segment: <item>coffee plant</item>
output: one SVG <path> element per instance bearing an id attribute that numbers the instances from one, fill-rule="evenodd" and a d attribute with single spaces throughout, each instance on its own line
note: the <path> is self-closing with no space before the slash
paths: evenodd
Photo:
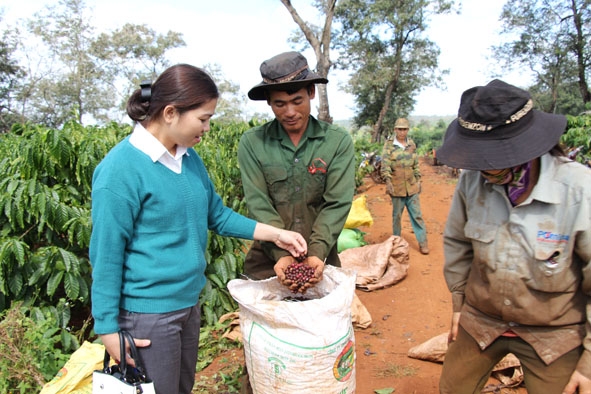
<path id="1" fill-rule="evenodd" d="M 225 205 L 242 214 L 247 215 L 237 157 L 238 143 L 242 134 L 255 124 L 253 123 L 212 123 L 211 130 L 195 148 L 204 161 L 210 177 Z M 220 236 L 210 232 L 206 254 L 208 265 L 206 269 L 207 282 L 200 298 L 203 319 L 208 325 L 212 325 L 225 313 L 236 310 L 238 306 L 229 293 L 226 286 L 229 280 L 237 278 L 243 271 L 243 264 L 246 250 L 249 242 L 240 239 Z"/>
<path id="2" fill-rule="evenodd" d="M 74 122 L 69 122 L 60 130 L 34 125 L 14 125 L 10 133 L 0 135 L 0 173 L 4 174 L 0 182 L 0 311 L 8 308 L 13 301 L 21 301 L 31 305 L 56 305 L 59 299 L 65 297 L 75 305 L 89 303 L 90 269 L 87 252 L 91 233 L 90 210 L 90 194 L 92 174 L 94 168 L 112 146 L 130 131 L 130 127 L 113 125 L 104 128 L 84 127 Z"/>
<path id="3" fill-rule="evenodd" d="M 573 153 L 576 160 L 591 167 L 591 114 L 584 114 L 577 116 L 567 116 L 567 132 L 562 137 L 561 141 L 567 149 L 568 151 Z"/>
<path id="4" fill-rule="evenodd" d="M 90 216 L 90 195 L 93 170 L 110 149 L 132 131 L 131 125 L 110 124 L 104 127 L 84 127 L 75 122 L 69 122 L 60 130 L 37 125 L 14 125 L 10 133 L 0 134 L 0 173 L 4 174 L 0 182 L 0 311 L 8 309 L 13 301 L 22 301 L 28 306 L 55 306 L 60 299 L 66 299 L 69 306 L 80 311 L 87 311 L 90 303 L 91 268 L 88 258 L 88 248 L 92 226 Z M 203 159 L 216 189 L 226 205 L 241 213 L 246 214 L 236 153 L 238 141 L 242 133 L 252 126 L 246 123 L 214 124 L 210 132 L 196 148 Z M 206 272 L 207 284 L 201 296 L 204 324 L 214 324 L 222 314 L 235 310 L 237 306 L 226 289 L 226 283 L 242 272 L 244 252 L 247 245 L 244 240 L 218 236 L 210 232 L 206 254 L 208 265 Z"/>

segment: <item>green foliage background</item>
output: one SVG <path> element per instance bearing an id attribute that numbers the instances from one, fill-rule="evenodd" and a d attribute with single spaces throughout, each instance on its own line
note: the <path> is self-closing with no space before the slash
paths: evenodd
<path id="1" fill-rule="evenodd" d="M 65 360 L 83 341 L 95 338 L 91 328 L 90 303 L 91 268 L 88 253 L 91 230 L 90 207 L 91 180 L 94 169 L 110 149 L 130 133 L 131 125 L 111 123 L 103 127 L 83 126 L 76 122 L 67 122 L 61 130 L 30 124 L 14 125 L 9 133 L 0 135 L 0 220 L 0 349 L 20 348 L 20 357 L 40 357 L 52 348 L 57 361 Z M 237 148 L 240 136 L 257 122 L 212 122 L 211 130 L 195 148 L 203 159 L 217 191 L 226 205 L 247 216 L 237 157 Z M 243 270 L 244 255 L 250 241 L 218 236 L 210 232 L 206 254 L 208 265 L 206 271 L 207 283 L 200 297 L 204 328 L 217 329 L 221 315 L 237 310 L 237 306 L 226 287 L 229 280 L 239 277 Z M 591 156 L 591 115 L 568 116 L 568 126 L 562 140 L 567 148 L 581 147 L 577 160 L 584 162 Z M 418 122 L 410 131 L 421 155 L 426 155 L 440 146 L 448 122 Z M 370 168 L 361 168 L 362 152 L 375 152 L 381 155 L 382 143 L 372 143 L 369 131 L 360 130 L 352 133 L 355 143 L 357 162 L 356 184 L 361 185 Z M 21 387 L 34 387 L 36 379 L 47 379 L 57 372 L 60 362 L 36 365 L 37 374 L 10 380 Z M 5 358 L 0 363 L 0 380 L 13 376 L 17 365 Z M 16 335 L 14 319 L 30 333 Z M 13 337 L 20 338 L 18 347 Z"/>
<path id="2" fill-rule="evenodd" d="M 20 322 L 22 313 L 30 326 L 38 326 L 28 331 L 44 338 L 40 344 L 56 349 L 56 354 L 66 354 L 57 363 L 40 365 L 38 373 L 17 379 L 12 387 L 34 385 L 40 376 L 51 377 L 83 340 L 92 340 L 94 335 L 91 329 L 90 304 L 91 268 L 88 256 L 91 228 L 91 185 L 94 169 L 108 151 L 131 132 L 131 126 L 113 123 L 103 127 L 84 127 L 76 122 L 68 122 L 61 130 L 32 124 L 14 125 L 9 133 L 0 134 L 0 172 L 4 175 L 0 182 L 0 311 L 3 323 L 8 324 L 15 318 L 17 309 Z M 225 287 L 228 281 L 237 277 L 242 271 L 247 241 L 210 234 L 206 254 L 208 265 L 206 270 L 207 284 L 200 298 L 204 326 L 214 326 L 223 314 L 236 310 L 237 306 Z M 240 135 L 254 124 L 242 123 L 213 123 L 210 131 L 196 149 L 205 162 L 212 180 L 226 205 L 241 213 L 246 214 L 236 153 Z M 16 345 L 16 339 L 0 331 L 0 349 Z M 14 369 L 9 361 L 0 363 L 0 378 L 14 375 Z M 21 356 L 34 350 L 29 343 Z"/>

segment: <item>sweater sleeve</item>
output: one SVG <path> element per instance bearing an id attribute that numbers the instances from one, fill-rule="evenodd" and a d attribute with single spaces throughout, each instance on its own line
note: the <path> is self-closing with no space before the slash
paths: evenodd
<path id="1" fill-rule="evenodd" d="M 119 331 L 118 318 L 119 313 L 125 251 L 126 245 L 132 236 L 133 230 L 133 214 L 137 209 L 129 201 L 106 188 L 95 188 L 92 193 L 92 216 L 93 226 L 89 251 L 91 264 L 93 269 L 92 274 L 93 282 L 91 294 L 92 300 L 92 314 L 95 321 L 94 329 L 97 334 L 106 334 Z"/>

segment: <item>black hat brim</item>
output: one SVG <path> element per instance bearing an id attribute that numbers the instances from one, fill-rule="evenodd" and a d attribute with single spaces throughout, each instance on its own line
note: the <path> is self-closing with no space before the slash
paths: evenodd
<path id="1" fill-rule="evenodd" d="M 566 117 L 562 115 L 551 114 L 534 110 L 532 116 L 526 124 L 520 125 L 518 133 L 511 133 L 507 138 L 497 137 L 504 134 L 501 130 L 506 126 L 502 126 L 487 132 L 476 132 L 463 128 L 458 122 L 457 118 L 448 126 L 442 147 L 435 151 L 437 160 L 446 165 L 453 168 L 480 170 L 504 169 L 520 165 L 543 155 L 551 150 L 559 141 L 566 128 Z"/>

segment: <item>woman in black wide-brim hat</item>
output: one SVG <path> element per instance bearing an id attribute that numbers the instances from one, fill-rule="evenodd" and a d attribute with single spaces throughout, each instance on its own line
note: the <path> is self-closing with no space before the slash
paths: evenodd
<path id="1" fill-rule="evenodd" d="M 449 394 L 480 393 L 495 365 L 510 352 L 520 360 L 528 393 L 591 393 L 591 170 L 565 157 L 558 142 L 566 127 L 566 117 L 534 110 L 530 93 L 499 80 L 488 83 L 463 92 L 457 118 L 449 125 L 442 148 L 437 151 L 437 159 L 451 167 L 464 169 L 457 185 L 444 232 L 445 278 L 452 295 L 453 313 L 449 342 L 440 383 L 440 392 Z"/>

